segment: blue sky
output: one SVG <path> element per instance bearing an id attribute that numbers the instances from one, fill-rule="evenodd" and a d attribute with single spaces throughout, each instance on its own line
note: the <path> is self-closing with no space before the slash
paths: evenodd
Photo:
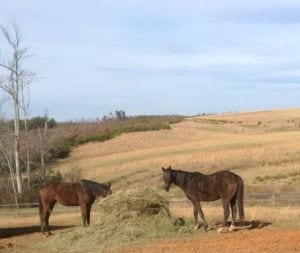
<path id="1" fill-rule="evenodd" d="M 266 1 L 250 0 L 240 1 L 214 0 L 208 1 L 144 0 L 61 1 L 17 0 L 0 0 L 0 25 L 9 25 L 13 20 L 22 27 L 24 45 L 30 45 L 33 56 L 24 63 L 26 67 L 38 73 L 39 81 L 31 85 L 31 116 L 40 115 L 47 109 L 51 117 L 61 120 L 101 117 L 115 110 L 124 110 L 128 115 L 145 114 L 177 114 L 192 115 L 205 112 L 245 111 L 297 107 L 300 103 L 300 1 Z M 0 38 L 0 58 L 6 55 L 4 41 Z"/>

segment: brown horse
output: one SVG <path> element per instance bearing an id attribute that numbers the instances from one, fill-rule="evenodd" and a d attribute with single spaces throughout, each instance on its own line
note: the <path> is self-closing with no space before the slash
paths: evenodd
<path id="1" fill-rule="evenodd" d="M 83 225 L 85 226 L 90 224 L 90 216 L 91 206 L 94 202 L 96 197 L 100 196 L 105 197 L 112 194 L 110 187 L 111 187 L 111 183 L 103 184 L 83 179 L 79 182 L 73 183 L 59 182 L 51 183 L 42 187 L 39 192 L 39 211 L 41 223 L 41 232 L 45 233 L 45 226 L 49 236 L 51 234 L 49 224 L 49 217 L 54 206 L 56 202 L 58 202 L 63 205 L 70 206 L 80 206 L 82 214 Z"/>
<path id="2" fill-rule="evenodd" d="M 243 198 L 243 181 L 241 177 L 229 171 L 222 171 L 207 175 L 196 172 L 188 172 L 180 170 L 172 170 L 170 166 L 168 169 L 162 168 L 166 192 L 169 191 L 170 186 L 172 183 L 178 186 L 184 191 L 187 198 L 192 202 L 195 222 L 195 228 L 196 230 L 203 224 L 205 232 L 207 229 L 208 225 L 205 219 L 200 203 L 200 201 L 213 201 L 221 198 L 224 211 L 223 227 L 226 227 L 229 214 L 229 204 L 231 208 L 232 220 L 230 230 L 234 230 L 237 211 L 237 207 L 238 205 L 239 217 L 239 221 L 243 222 L 244 217 Z M 202 221 L 201 225 L 198 221 L 198 213 Z M 219 231 L 220 232 L 224 231 L 222 227 Z"/>

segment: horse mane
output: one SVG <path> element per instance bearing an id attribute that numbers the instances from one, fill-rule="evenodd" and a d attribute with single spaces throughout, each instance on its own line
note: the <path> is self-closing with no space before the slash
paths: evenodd
<path id="1" fill-rule="evenodd" d="M 180 169 L 176 170 L 171 169 L 171 176 L 173 183 L 177 182 L 176 183 L 181 185 L 185 187 L 187 183 L 187 178 L 191 176 L 196 175 L 207 176 L 199 172 L 195 171 L 191 172 L 192 171 L 185 171 Z"/>
<path id="2" fill-rule="evenodd" d="M 206 175 L 202 173 L 197 171 L 189 171 L 178 169 L 174 169 L 170 170 L 173 172 L 173 171 L 177 173 L 190 174 L 197 174 Z"/>
<path id="3" fill-rule="evenodd" d="M 99 190 L 101 191 L 105 189 L 107 185 L 96 182 L 84 179 L 81 179 L 80 182 L 81 185 L 89 190 L 94 191 L 99 191 Z"/>
<path id="4" fill-rule="evenodd" d="M 171 178 L 174 184 L 176 182 L 182 185 L 186 185 L 186 180 L 187 176 L 189 173 L 189 172 L 181 170 L 173 170 L 172 168 L 171 173 Z"/>

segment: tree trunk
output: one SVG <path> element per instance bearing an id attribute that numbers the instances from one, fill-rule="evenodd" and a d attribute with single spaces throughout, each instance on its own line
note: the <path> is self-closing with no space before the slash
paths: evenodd
<path id="1" fill-rule="evenodd" d="M 27 123 L 27 115 L 26 115 L 24 120 L 24 124 L 26 135 L 26 160 L 27 176 L 27 182 L 28 190 L 32 189 L 31 188 L 31 177 L 30 158 L 30 151 L 29 147 L 30 137 L 29 131 Z"/>
<path id="2" fill-rule="evenodd" d="M 7 164 L 9 169 L 11 182 L 14 195 L 15 203 L 18 210 L 19 210 L 19 204 L 17 190 L 15 184 L 15 177 L 14 175 L 11 161 L 2 144 L 0 140 L 0 146 L 3 154 L 7 162 Z"/>
<path id="3" fill-rule="evenodd" d="M 15 164 L 16 176 L 17 190 L 19 194 L 22 194 L 22 184 L 19 157 L 19 135 L 20 131 L 19 126 L 20 121 L 19 118 L 20 116 L 19 111 L 19 107 L 18 100 L 17 97 L 14 101 L 14 110 L 15 114 L 14 123 L 14 140 L 15 146 L 14 144 L 15 150 Z"/>
<path id="4" fill-rule="evenodd" d="M 44 153 L 44 139 L 42 135 L 40 127 L 38 127 L 39 140 L 40 144 L 40 152 L 41 166 L 42 178 L 45 185 L 46 179 L 45 162 Z"/>

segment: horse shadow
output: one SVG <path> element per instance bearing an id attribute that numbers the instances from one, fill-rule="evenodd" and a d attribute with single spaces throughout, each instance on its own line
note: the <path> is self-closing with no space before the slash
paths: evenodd
<path id="1" fill-rule="evenodd" d="M 27 226 L 25 227 L 16 227 L 4 228 L 0 228 L 0 239 L 16 236 L 18 236 L 36 233 L 41 231 L 41 227 L 39 226 Z M 68 226 L 51 226 L 51 229 L 54 230 L 59 230 L 76 227 L 74 225 L 70 225 Z"/>
<path id="2" fill-rule="evenodd" d="M 253 220 L 249 221 L 243 221 L 243 222 L 241 225 L 238 221 L 234 230 L 234 231 L 247 230 L 260 229 L 268 226 L 272 224 L 272 222 L 259 220 Z M 222 223 L 220 222 L 221 223 L 216 223 L 211 226 L 210 230 L 216 230 L 222 227 Z M 232 222 L 227 222 L 227 228 L 228 230 Z"/>
<path id="3" fill-rule="evenodd" d="M 254 220 L 250 221 L 244 221 L 241 227 L 243 230 L 243 228 L 249 230 L 256 229 L 260 229 L 266 227 L 273 224 L 271 223 L 273 222 L 265 221 L 257 220 Z"/>

